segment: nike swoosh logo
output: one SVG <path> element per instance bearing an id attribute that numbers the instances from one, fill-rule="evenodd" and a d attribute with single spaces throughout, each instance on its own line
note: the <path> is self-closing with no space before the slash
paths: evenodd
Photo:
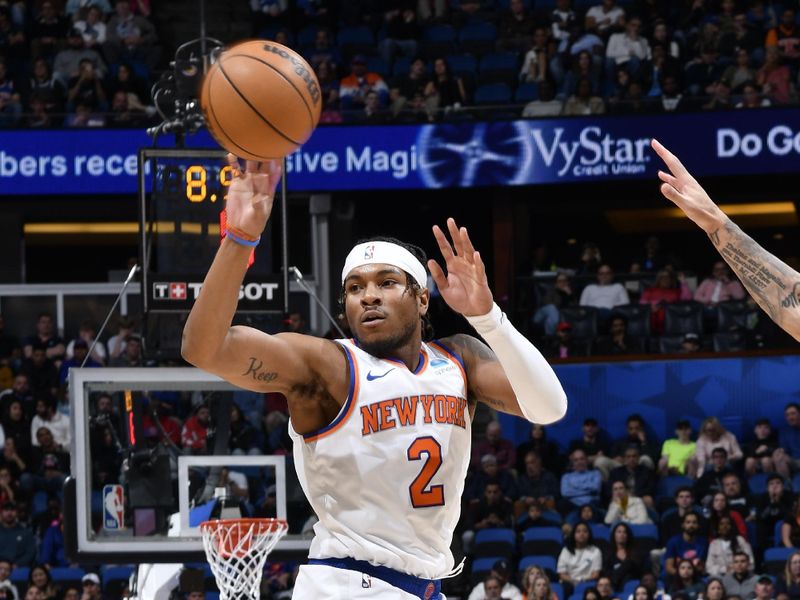
<path id="1" fill-rule="evenodd" d="M 367 381 L 372 381 L 378 379 L 379 379 L 385 376 L 390 372 L 394 370 L 394 368 L 390 368 L 389 370 L 382 374 L 378 375 L 373 375 L 370 370 L 370 372 L 368 372 L 367 377 L 366 376 Z"/>

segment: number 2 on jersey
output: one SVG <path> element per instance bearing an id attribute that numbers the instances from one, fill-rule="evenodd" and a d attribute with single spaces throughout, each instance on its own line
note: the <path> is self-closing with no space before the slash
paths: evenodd
<path id="1" fill-rule="evenodd" d="M 428 455 L 419 474 L 409 486 L 409 491 L 412 504 L 414 508 L 441 506 L 445 504 L 444 499 L 443 485 L 434 485 L 427 489 L 431 481 L 441 466 L 442 462 L 442 450 L 440 444 L 432 437 L 426 436 L 415 439 L 408 449 L 407 456 L 409 460 L 421 460 L 423 454 Z"/>

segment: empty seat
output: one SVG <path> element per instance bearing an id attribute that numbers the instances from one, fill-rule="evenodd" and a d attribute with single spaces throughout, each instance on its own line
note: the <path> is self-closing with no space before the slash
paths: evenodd
<path id="1" fill-rule="evenodd" d="M 664 354 L 679 353 L 682 349 L 683 335 L 665 335 L 658 339 L 658 351 Z"/>
<path id="2" fill-rule="evenodd" d="M 494 83 L 480 86 L 476 89 L 474 99 L 475 104 L 480 105 L 497 105 L 509 103 L 512 97 L 511 90 L 509 86 L 503 83 Z"/>
<path id="3" fill-rule="evenodd" d="M 466 74 L 473 76 L 477 69 L 477 61 L 473 56 L 463 55 L 449 55 L 446 59 L 451 74 L 461 76 Z"/>
<path id="4" fill-rule="evenodd" d="M 509 560 L 515 554 L 516 542 L 516 535 L 513 529 L 507 528 L 488 528 L 477 532 L 475 537 L 472 551 L 475 558 L 482 557 L 501 556 Z"/>
<path id="5" fill-rule="evenodd" d="M 719 332 L 713 335 L 713 348 L 715 352 L 740 352 L 746 350 L 746 337 L 744 333 L 740 331 L 728 331 L 724 332 Z"/>
<path id="6" fill-rule="evenodd" d="M 746 301 L 741 301 L 731 301 L 723 302 L 717 305 L 717 332 L 729 331 L 732 329 L 747 329 L 747 318 L 751 311 L 748 307 Z"/>
<path id="7" fill-rule="evenodd" d="M 389 76 L 391 71 L 389 66 L 383 58 L 379 57 L 369 57 L 367 61 L 367 69 L 369 72 L 373 72 L 377 73 L 385 79 Z"/>
<path id="8" fill-rule="evenodd" d="M 698 302 L 692 301 L 680 302 L 664 304 L 665 318 L 664 334 L 669 335 L 674 335 L 690 333 L 694 333 L 701 334 L 703 330 L 703 305 Z"/>
<path id="9" fill-rule="evenodd" d="M 539 96 L 539 88 L 537 83 L 532 82 L 530 83 L 524 83 L 518 87 L 515 93 L 515 102 L 522 104 L 537 100 Z"/>
<path id="10" fill-rule="evenodd" d="M 456 31 L 451 25 L 435 25 L 425 30 L 421 44 L 421 52 L 426 58 L 431 59 L 452 53 L 455 49 Z"/>
<path id="11" fill-rule="evenodd" d="M 342 28 L 339 32 L 337 43 L 342 52 L 346 54 L 350 57 L 355 54 L 361 53 L 368 54 L 373 52 L 375 48 L 375 38 L 371 30 L 365 26 L 358 26 L 354 27 L 348 27 Z"/>
<path id="12" fill-rule="evenodd" d="M 526 530 L 523 534 L 521 551 L 523 555 L 545 555 L 553 557 L 557 557 L 564 544 L 563 535 L 559 527 L 534 527 Z"/>
<path id="13" fill-rule="evenodd" d="M 676 492 L 680 487 L 687 487 L 692 488 L 695 482 L 693 479 L 685 476 L 675 475 L 669 475 L 659 480 L 656 489 L 656 497 L 673 499 Z"/>
<path id="14" fill-rule="evenodd" d="M 797 552 L 796 548 L 775 547 L 766 549 L 764 553 L 764 567 L 767 573 L 773 575 L 779 575 L 783 573 L 785 569 L 785 565 L 786 561 L 792 553 Z"/>
<path id="15" fill-rule="evenodd" d="M 476 22 L 465 25 L 458 34 L 458 42 L 459 51 L 463 53 L 483 55 L 492 51 L 497 37 L 497 29 L 493 24 L 486 22 Z"/>
<path id="16" fill-rule="evenodd" d="M 576 307 L 565 307 L 561 309 L 561 319 L 569 323 L 572 327 L 572 334 L 573 338 L 594 338 L 597 334 L 598 325 L 597 308 L 588 306 L 578 306 Z"/>
<path id="17" fill-rule="evenodd" d="M 636 539 L 648 538 L 657 540 L 659 536 L 658 529 L 655 524 L 650 523 L 646 524 L 630 524 L 629 526 L 633 534 Z"/>

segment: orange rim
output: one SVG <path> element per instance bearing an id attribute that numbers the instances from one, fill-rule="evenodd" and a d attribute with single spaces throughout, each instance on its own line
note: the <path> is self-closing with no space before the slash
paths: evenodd
<path id="1" fill-rule="evenodd" d="M 255 525 L 259 526 L 258 531 L 265 531 L 262 527 L 268 526 L 270 532 L 288 525 L 285 520 L 274 518 L 241 518 L 237 519 L 229 519 L 211 520 L 200 523 L 200 530 L 216 528 L 226 528 L 237 525 L 246 527 L 247 526 Z"/>

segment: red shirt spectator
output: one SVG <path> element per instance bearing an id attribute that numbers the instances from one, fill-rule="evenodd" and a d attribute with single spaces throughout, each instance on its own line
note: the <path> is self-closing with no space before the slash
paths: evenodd
<path id="1" fill-rule="evenodd" d="M 662 270 L 657 273 L 655 284 L 649 288 L 645 289 L 640 298 L 640 304 L 650 304 L 652 311 L 651 326 L 655 332 L 659 333 L 663 331 L 664 325 L 664 313 L 663 304 L 692 299 L 692 294 L 685 282 L 681 280 L 680 286 L 676 286 L 675 278 L 671 271 L 666 270 Z"/>
<path id="2" fill-rule="evenodd" d="M 795 21 L 795 10 L 788 8 L 783 11 L 781 19 L 781 23 L 776 27 L 769 30 L 766 37 L 765 44 L 767 48 L 777 46 L 780 52 L 781 58 L 794 62 L 800 59 L 800 30 Z"/>
<path id="3" fill-rule="evenodd" d="M 500 470 L 512 469 L 516 460 L 516 451 L 514 445 L 508 440 L 502 438 L 502 432 L 500 424 L 496 421 L 492 421 L 487 425 L 486 430 L 485 439 L 476 443 L 473 450 L 473 466 L 479 468 L 481 463 L 481 459 L 484 455 L 491 454 L 497 459 L 497 465 Z"/>
<path id="4" fill-rule="evenodd" d="M 195 414 L 186 421 L 183 427 L 181 435 L 181 441 L 182 445 L 185 449 L 198 450 L 205 450 L 210 416 L 208 407 L 202 404 L 197 410 Z"/>

